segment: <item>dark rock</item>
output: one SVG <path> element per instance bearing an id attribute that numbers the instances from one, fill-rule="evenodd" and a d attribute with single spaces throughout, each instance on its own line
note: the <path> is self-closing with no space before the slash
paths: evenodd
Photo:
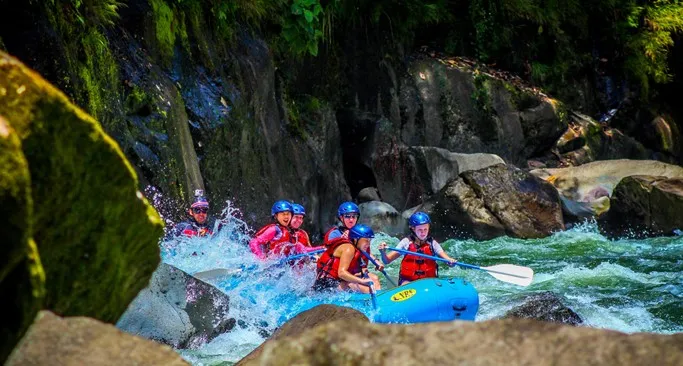
<path id="1" fill-rule="evenodd" d="M 217 336 L 230 330 L 235 326 L 235 319 L 228 317 L 229 305 L 229 297 L 218 289 L 170 265 L 162 263 L 152 277 L 149 286 L 143 290 L 130 305 L 117 324 L 119 328 L 125 331 L 161 342 L 177 348 L 193 348 L 210 341 Z"/>
<path id="2" fill-rule="evenodd" d="M 507 319 L 481 322 L 457 322 L 402 325 L 375 324 L 359 321 L 339 321 L 317 326 L 295 336 L 285 337 L 265 344 L 259 356 L 245 361 L 243 365 L 422 365 L 426 363 L 442 365 L 506 365 L 585 365 L 611 364 L 639 366 L 645 364 L 679 365 L 683 363 L 683 334 L 666 335 L 645 333 L 627 334 L 609 330 L 570 326 L 526 319 Z"/>
<path id="3" fill-rule="evenodd" d="M 483 200 L 486 207 L 501 223 L 509 235 L 521 238 L 536 238 L 548 236 L 554 232 L 564 229 L 562 213 L 562 208 L 557 190 L 550 184 L 526 172 L 510 166 L 496 165 L 484 169 L 462 173 L 463 180 L 473 189 L 477 196 Z"/>
<path id="4" fill-rule="evenodd" d="M 683 228 L 683 178 L 671 178 L 651 176 L 630 176 L 621 180 L 614 190 L 610 203 L 611 209 L 600 221 L 601 227 L 604 232 L 613 237 L 628 236 L 643 237 L 665 235 L 673 235 L 675 230 Z"/>
<path id="5" fill-rule="evenodd" d="M 360 324 L 369 322 L 366 316 L 354 309 L 332 305 L 323 304 L 301 313 L 296 316 L 281 326 L 268 340 L 242 359 L 235 365 L 243 365 L 250 364 L 261 358 L 264 349 L 270 344 L 283 339 L 296 338 L 304 334 L 311 329 L 321 325 L 335 321 L 339 321 Z"/>
<path id="6" fill-rule="evenodd" d="M 61 318 L 48 311 L 41 311 L 27 333 L 15 349 L 5 365 L 10 366 L 37 365 L 165 365 L 175 366 L 189 365 L 183 358 L 170 347 L 139 337 L 128 334 L 117 329 L 113 326 L 96 320 L 84 317 L 75 317 Z"/>
<path id="7" fill-rule="evenodd" d="M 525 297 L 522 305 L 517 306 L 506 313 L 503 318 L 516 318 L 533 319 L 542 321 L 573 325 L 579 325 L 583 323 L 582 318 L 571 309 L 564 305 L 558 296 L 551 292 L 542 292 L 544 293 L 535 294 Z"/>
<path id="8" fill-rule="evenodd" d="M 402 216 L 407 217 L 415 211 L 422 211 L 428 213 L 432 220 L 431 232 L 437 239 L 444 240 L 455 237 L 473 237 L 481 240 L 485 240 L 505 235 L 505 228 L 499 220 L 487 209 L 483 200 L 477 196 L 474 190 L 460 177 L 448 183 L 444 188 L 421 205 L 405 212 Z"/>

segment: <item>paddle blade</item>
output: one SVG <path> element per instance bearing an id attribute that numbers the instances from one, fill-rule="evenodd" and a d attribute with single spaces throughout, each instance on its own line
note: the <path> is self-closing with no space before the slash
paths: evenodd
<path id="1" fill-rule="evenodd" d="M 241 268 L 235 269 L 216 268 L 216 269 L 193 273 L 192 276 L 203 281 L 209 281 L 214 279 L 239 273 L 243 271 Z"/>
<path id="2" fill-rule="evenodd" d="M 533 280 L 534 273 L 531 268 L 509 264 L 501 264 L 488 267 L 480 267 L 480 269 L 486 271 L 495 278 L 501 281 L 525 287 L 531 284 Z"/>

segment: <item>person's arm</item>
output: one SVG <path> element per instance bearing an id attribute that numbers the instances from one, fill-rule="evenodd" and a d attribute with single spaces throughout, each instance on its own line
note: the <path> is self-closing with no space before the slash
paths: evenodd
<path id="1" fill-rule="evenodd" d="M 450 261 L 449 266 L 454 266 L 457 261 L 457 260 L 450 257 L 443 249 L 438 242 L 434 241 L 432 243 L 432 247 L 436 255 L 440 257 L 449 261 Z"/>
<path id="2" fill-rule="evenodd" d="M 379 247 L 380 253 L 381 251 L 382 261 L 384 264 L 388 264 L 399 258 L 402 254 L 398 252 L 392 251 L 388 253 L 386 251 L 387 244 L 384 241 Z M 405 238 L 400 241 L 396 247 L 397 249 L 408 250 L 410 242 L 409 238 Z"/>
<path id="3" fill-rule="evenodd" d="M 355 249 L 352 244 L 343 244 L 334 252 L 340 254 L 340 261 L 338 269 L 338 274 L 339 278 L 349 283 L 355 283 L 363 285 L 367 285 L 370 281 L 362 279 L 350 273 L 348 269 L 353 258 L 355 254 Z"/>
<path id="4" fill-rule="evenodd" d="M 258 258 L 262 259 L 266 259 L 266 254 L 264 251 L 264 245 L 270 241 L 278 234 L 279 230 L 276 226 L 272 226 L 264 231 L 261 235 L 255 237 L 249 242 L 249 246 L 251 250 Z"/>

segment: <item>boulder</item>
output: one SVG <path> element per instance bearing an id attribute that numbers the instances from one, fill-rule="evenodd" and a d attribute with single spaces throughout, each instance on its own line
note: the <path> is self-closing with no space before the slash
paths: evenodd
<path id="1" fill-rule="evenodd" d="M 527 296 L 522 300 L 522 304 L 515 307 L 506 313 L 503 318 L 516 318 L 533 319 L 542 321 L 573 325 L 579 325 L 583 323 L 582 318 L 571 309 L 564 305 L 558 296 L 551 292 L 542 292 L 544 293 L 535 294 Z"/>
<path id="2" fill-rule="evenodd" d="M 130 305 L 117 324 L 119 328 L 127 332 L 164 343 L 177 348 L 193 348 L 210 341 L 217 336 L 232 329 L 235 324 L 235 319 L 228 317 L 229 305 L 229 297 L 218 289 L 209 284 L 195 278 L 179 269 L 163 262 L 154 273 L 148 287 L 142 290 Z"/>
<path id="3" fill-rule="evenodd" d="M 272 343 L 282 339 L 299 337 L 307 331 L 321 325 L 335 321 L 369 323 L 367 317 L 360 312 L 354 309 L 332 305 L 323 304 L 301 313 L 288 321 L 279 328 L 268 340 L 242 359 L 235 365 L 242 365 L 249 364 L 260 358 L 265 347 Z"/>
<path id="4" fill-rule="evenodd" d="M 398 236 L 404 234 L 407 228 L 407 223 L 396 209 L 387 203 L 378 201 L 363 202 L 359 206 L 361 213 L 359 223 L 368 225 L 376 232 L 383 232 L 391 236 Z"/>
<path id="5" fill-rule="evenodd" d="M 318 326 L 294 337 L 286 337 L 267 343 L 258 357 L 244 362 L 243 365 L 281 365 L 285 364 L 308 365 L 419 365 L 430 364 L 453 365 L 497 365 L 502 364 L 525 365 L 587 365 L 610 364 L 639 366 L 645 364 L 680 365 L 683 361 L 683 334 L 666 335 L 645 333 L 627 334 L 614 331 L 571 326 L 524 319 L 507 319 L 481 322 L 457 322 L 403 325 L 383 325 L 357 321 L 338 321 Z"/>
<path id="6" fill-rule="evenodd" d="M 615 187 L 623 178 L 633 175 L 642 175 L 661 176 L 669 178 L 683 177 L 683 167 L 652 160 L 632 160 L 623 159 L 617 160 L 597 161 L 574 167 L 541 169 L 531 170 L 532 174 L 553 184 L 563 199 L 563 207 L 566 211 L 579 216 L 599 216 L 608 210 L 610 205 L 605 197 L 610 197 Z"/>
<path id="7" fill-rule="evenodd" d="M 367 187 L 360 190 L 357 196 L 357 201 L 361 203 L 365 202 L 374 201 L 381 201 L 381 198 L 380 198 L 378 189 L 374 187 Z"/>
<path id="8" fill-rule="evenodd" d="M 40 311 L 35 321 L 8 360 L 5 366 L 40 365 L 91 365 L 95 366 L 114 365 L 190 365 L 170 347 L 139 337 L 122 332 L 111 325 L 92 319 L 84 317 L 75 317 L 61 318 L 48 311 Z"/>
<path id="9" fill-rule="evenodd" d="M 0 247 L 0 293 L 5 300 L 2 317 L 0 321 L 0 363 L 3 363 L 13 348 L 33 321 L 40 308 L 44 290 L 44 273 L 32 235 L 33 209 L 28 163 L 22 151 L 19 137 L 6 120 L 0 114 L 0 231 L 3 243 Z"/>
<path id="10" fill-rule="evenodd" d="M 15 59 L 0 51 L 0 114 L 12 118 L 7 120 L 21 139 L 21 148 L 26 158 L 31 179 L 31 193 L 33 202 L 40 203 L 34 207 L 32 224 L 34 241 L 37 245 L 47 281 L 44 307 L 65 315 L 84 315 L 113 322 L 121 315 L 129 303 L 146 284 L 159 261 L 158 240 L 162 234 L 163 223 L 157 213 L 139 192 L 136 174 L 116 143 L 103 131 L 99 123 L 69 102 L 63 94 Z"/>
<path id="11" fill-rule="evenodd" d="M 481 170 L 466 172 L 461 175 L 463 179 L 474 191 L 477 197 L 482 199 L 486 207 L 501 223 L 509 235 L 521 238 L 538 238 L 548 236 L 554 232 L 564 229 L 561 203 L 557 192 L 552 185 L 526 172 L 514 167 L 502 165 L 495 165 Z"/>
<path id="12" fill-rule="evenodd" d="M 480 240 L 485 240 L 505 235 L 505 227 L 487 208 L 484 201 L 476 195 L 475 191 L 461 178 L 457 178 L 448 183 L 444 188 L 421 205 L 404 212 L 402 216 L 406 219 L 416 211 L 423 211 L 430 215 L 432 222 L 430 233 L 438 239 L 443 240 L 456 237 L 473 237 Z"/>
<path id="13" fill-rule="evenodd" d="M 683 228 L 683 178 L 672 178 L 649 176 L 630 176 L 621 180 L 614 190 L 610 202 L 611 209 L 600 221 L 602 231 L 611 236 L 622 236 L 626 235 L 640 237 L 664 235 L 673 235 L 675 230 Z"/>

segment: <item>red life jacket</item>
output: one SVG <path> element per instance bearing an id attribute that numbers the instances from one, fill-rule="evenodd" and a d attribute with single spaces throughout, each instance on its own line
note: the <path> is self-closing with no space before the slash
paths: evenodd
<path id="1" fill-rule="evenodd" d="M 207 226 L 200 227 L 192 224 L 188 223 L 186 227 L 181 231 L 181 234 L 188 237 L 192 237 L 197 236 L 202 237 L 213 234 L 211 229 Z"/>
<path id="2" fill-rule="evenodd" d="M 333 256 L 335 251 L 342 244 L 353 244 L 346 238 L 341 237 L 332 240 L 326 250 L 319 258 L 317 264 L 317 277 L 320 278 L 328 277 L 340 280 L 338 270 L 341 258 Z M 360 273 L 365 266 L 362 262 L 362 255 L 358 249 L 354 247 L 356 250 L 347 270 L 349 273 L 353 274 Z"/>
<path id="3" fill-rule="evenodd" d="M 293 231 L 296 235 L 295 236 L 295 242 L 298 242 L 304 245 L 304 246 L 311 247 L 310 240 L 308 235 L 307 232 L 301 229 L 293 229 Z"/>
<path id="4" fill-rule="evenodd" d="M 423 278 L 433 278 L 438 277 L 438 266 L 436 261 L 412 255 L 406 254 L 401 262 L 400 275 L 401 278 L 409 281 L 414 281 Z M 432 256 L 435 255 L 431 245 L 432 239 L 430 238 L 419 247 L 414 242 L 414 237 L 409 246 L 408 251 L 420 253 Z"/>
<path id="5" fill-rule="evenodd" d="M 280 238 L 273 239 L 265 244 L 265 252 L 266 256 L 271 255 L 271 253 L 284 256 L 288 256 L 291 250 L 293 249 L 296 242 L 296 238 L 291 232 L 289 228 L 281 225 L 277 223 L 272 223 L 261 228 L 254 236 L 257 237 L 270 228 L 274 226 L 278 227 L 281 233 Z"/>
<path id="6" fill-rule="evenodd" d="M 332 241 L 333 241 L 338 238 L 332 239 L 330 239 L 330 235 L 336 230 L 340 231 L 342 234 L 341 238 L 348 238 L 348 229 L 342 226 L 338 227 L 337 226 L 330 228 L 325 234 L 323 240 L 323 245 L 325 246 L 329 246 L 331 242 Z"/>

